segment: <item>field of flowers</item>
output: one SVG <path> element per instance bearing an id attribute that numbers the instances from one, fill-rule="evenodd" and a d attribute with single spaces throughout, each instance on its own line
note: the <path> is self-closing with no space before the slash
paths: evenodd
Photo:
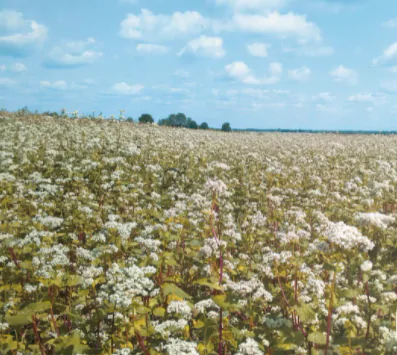
<path id="1" fill-rule="evenodd" d="M 350 354 L 397 354 L 396 312 L 397 308 L 397 137 L 368 135 L 249 133 L 228 133 L 170 128 L 108 120 L 2 116 L 0 124 L 0 354 L 167 354 L 171 355 Z"/>

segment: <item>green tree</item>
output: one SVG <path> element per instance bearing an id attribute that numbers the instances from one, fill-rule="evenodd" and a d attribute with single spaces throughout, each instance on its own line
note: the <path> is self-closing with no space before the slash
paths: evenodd
<path id="1" fill-rule="evenodd" d="M 198 129 L 198 124 L 195 122 L 197 121 L 195 121 L 190 118 L 188 118 L 187 123 L 187 128 L 192 129 Z"/>
<path id="2" fill-rule="evenodd" d="M 153 123 L 154 121 L 153 117 L 149 114 L 142 114 L 139 118 L 139 123 Z"/>
<path id="3" fill-rule="evenodd" d="M 221 130 L 225 132 L 229 132 L 231 131 L 231 127 L 229 122 L 224 122 L 226 123 L 223 123 Z"/>
<path id="4" fill-rule="evenodd" d="M 206 130 L 209 129 L 208 123 L 204 122 L 200 124 L 200 129 Z"/>
<path id="5" fill-rule="evenodd" d="M 133 123 L 133 118 L 132 117 L 128 117 L 126 120 L 127 122 L 132 123 Z"/>

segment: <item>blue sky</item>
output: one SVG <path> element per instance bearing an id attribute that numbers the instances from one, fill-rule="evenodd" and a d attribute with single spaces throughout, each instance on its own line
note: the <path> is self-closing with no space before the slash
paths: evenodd
<path id="1" fill-rule="evenodd" d="M 151 113 L 156 120 L 182 111 L 200 123 L 206 121 L 213 127 L 218 127 L 227 120 L 236 128 L 384 129 L 397 129 L 397 7 L 394 0 L 190 0 L 56 0 L 0 0 L 0 107 L 15 110 L 26 105 L 33 110 L 66 110 L 119 116 L 119 109 L 125 109 L 125 115 L 136 118 L 143 112 Z"/>

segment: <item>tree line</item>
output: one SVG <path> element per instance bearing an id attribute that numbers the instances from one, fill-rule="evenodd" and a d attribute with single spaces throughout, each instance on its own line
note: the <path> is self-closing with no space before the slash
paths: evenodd
<path id="1" fill-rule="evenodd" d="M 194 129 L 201 129 L 205 130 L 210 129 L 207 122 L 203 122 L 199 125 L 196 121 L 187 116 L 183 113 L 179 113 L 175 114 L 171 114 L 166 118 L 160 119 L 157 124 L 164 126 L 185 128 Z M 141 115 L 138 119 L 138 123 L 154 123 L 153 117 L 149 114 L 146 113 Z M 231 131 L 231 127 L 229 121 L 222 124 L 221 130 L 227 132 Z M 127 118 L 127 121 L 133 121 L 132 118 Z"/>
<path id="2" fill-rule="evenodd" d="M 207 122 L 203 122 L 199 125 L 196 121 L 187 116 L 183 113 L 178 113 L 176 114 L 171 114 L 166 118 L 160 119 L 158 122 L 159 125 L 173 127 L 208 130 L 210 128 Z M 95 115 L 95 111 L 90 115 L 79 114 L 78 111 L 70 112 L 66 112 L 66 109 L 61 109 L 60 113 L 56 112 L 46 111 L 41 114 L 57 118 L 68 117 L 70 113 L 73 118 L 79 118 L 86 117 L 94 119 L 95 118 L 103 118 L 102 112 L 96 117 Z M 151 114 L 145 113 L 138 118 L 138 122 L 144 124 L 150 124 L 155 122 Z M 15 112 L 17 116 L 25 116 L 34 114 L 37 115 L 40 113 L 36 109 L 34 113 L 25 106 Z M 135 120 L 131 117 L 127 117 L 123 116 L 125 110 L 120 110 L 119 120 L 125 120 L 132 123 Z M 232 130 L 229 122 L 222 123 L 221 130 L 229 133 Z M 115 119 L 114 114 L 109 118 Z M 6 108 L 1 110 L 6 111 Z"/>

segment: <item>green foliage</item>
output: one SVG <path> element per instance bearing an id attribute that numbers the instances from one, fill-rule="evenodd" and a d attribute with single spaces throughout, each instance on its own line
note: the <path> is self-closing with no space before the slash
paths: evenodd
<path id="1" fill-rule="evenodd" d="M 146 114 L 142 114 L 138 119 L 139 123 L 153 123 L 154 121 L 153 117 L 149 114 L 145 113 Z"/>
<path id="2" fill-rule="evenodd" d="M 222 124 L 222 126 L 221 130 L 225 132 L 229 132 L 231 131 L 231 127 L 229 122 L 226 122 Z"/>
<path id="3" fill-rule="evenodd" d="M 200 129 L 205 130 L 209 129 L 209 126 L 207 122 L 202 122 L 200 125 Z"/>

